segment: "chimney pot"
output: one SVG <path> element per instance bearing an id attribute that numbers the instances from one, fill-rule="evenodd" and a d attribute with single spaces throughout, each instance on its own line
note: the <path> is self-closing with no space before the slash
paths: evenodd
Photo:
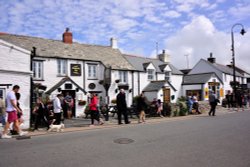
<path id="1" fill-rule="evenodd" d="M 72 44 L 73 42 L 73 36 L 72 32 L 68 31 L 71 29 L 67 28 L 66 28 L 65 32 L 63 34 L 63 42 L 68 44 Z"/>
<path id="2" fill-rule="evenodd" d="M 110 40 L 110 44 L 111 48 L 116 49 L 118 49 L 117 39 L 116 39 L 112 37 Z"/>

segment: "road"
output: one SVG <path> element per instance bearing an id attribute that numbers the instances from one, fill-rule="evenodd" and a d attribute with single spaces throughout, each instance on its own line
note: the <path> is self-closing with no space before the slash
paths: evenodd
<path id="1" fill-rule="evenodd" d="M 250 145 L 250 111 L 230 113 L 211 117 L 206 115 L 189 117 L 178 120 L 153 123 L 125 125 L 117 128 L 101 129 L 64 133 L 60 133 L 38 136 L 34 136 L 30 139 L 23 140 L 9 139 L 0 139 L 0 167 L 7 167 L 79 167 L 123 167 L 127 166 L 140 167 L 250 167 Z M 132 142 L 127 144 L 114 143 L 117 139 L 123 142 Z"/>

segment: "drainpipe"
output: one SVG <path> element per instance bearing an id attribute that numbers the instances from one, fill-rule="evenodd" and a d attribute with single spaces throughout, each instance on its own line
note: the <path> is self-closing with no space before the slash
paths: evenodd
<path id="1" fill-rule="evenodd" d="M 30 125 L 29 125 L 31 128 L 32 122 L 31 118 L 33 106 L 33 91 L 34 87 L 33 80 L 33 72 L 30 78 Z M 33 50 L 31 51 L 30 58 L 30 71 L 33 71 L 33 59 L 36 55 L 36 47 L 33 47 Z"/>

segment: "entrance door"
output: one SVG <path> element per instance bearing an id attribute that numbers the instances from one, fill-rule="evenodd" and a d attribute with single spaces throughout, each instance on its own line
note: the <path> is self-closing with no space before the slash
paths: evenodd
<path id="1" fill-rule="evenodd" d="M 62 93 L 64 97 L 67 95 L 68 92 L 69 94 L 72 98 L 74 102 L 74 104 L 72 110 L 72 117 L 75 117 L 75 98 L 76 94 L 75 90 L 62 90 Z M 67 118 L 68 117 L 67 113 L 66 109 L 67 110 L 66 106 L 64 105 L 63 104 L 64 117 Z"/>
<path id="2" fill-rule="evenodd" d="M 168 88 L 163 88 L 163 101 L 164 103 L 168 102 L 169 104 L 170 100 L 170 89 Z"/>

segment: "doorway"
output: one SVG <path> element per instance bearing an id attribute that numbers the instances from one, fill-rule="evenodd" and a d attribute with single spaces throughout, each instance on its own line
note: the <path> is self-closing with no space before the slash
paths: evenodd
<path id="1" fill-rule="evenodd" d="M 168 88 L 163 88 L 163 102 L 166 103 L 170 103 L 170 89 Z"/>
<path id="2" fill-rule="evenodd" d="M 72 113 L 72 117 L 75 117 L 76 113 L 75 105 L 75 101 L 76 91 L 74 90 L 62 90 L 62 93 L 64 97 L 66 97 L 68 92 L 68 95 L 72 97 L 73 101 Z M 67 109 L 67 105 L 66 107 L 65 103 L 64 101 L 62 106 L 63 108 L 63 112 L 64 118 L 68 118 Z"/>

